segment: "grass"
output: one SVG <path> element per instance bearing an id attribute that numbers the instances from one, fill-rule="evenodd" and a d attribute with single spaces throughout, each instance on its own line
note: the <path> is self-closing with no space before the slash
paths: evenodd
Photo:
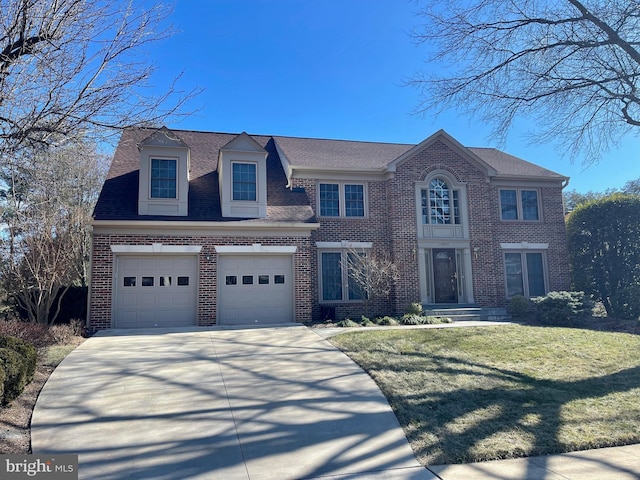
<path id="1" fill-rule="evenodd" d="M 419 460 L 425 465 L 461 463 L 557 453 L 640 442 L 640 336 L 627 333 L 512 325 L 496 327 L 356 332 L 339 335 L 329 339 L 369 372 L 387 397 Z"/>
<path id="2" fill-rule="evenodd" d="M 53 368 L 57 367 L 67 355 L 77 347 L 83 340 L 80 336 L 77 341 L 68 341 L 69 343 L 48 346 L 42 349 L 40 353 L 41 358 L 40 363 L 45 366 Z"/>

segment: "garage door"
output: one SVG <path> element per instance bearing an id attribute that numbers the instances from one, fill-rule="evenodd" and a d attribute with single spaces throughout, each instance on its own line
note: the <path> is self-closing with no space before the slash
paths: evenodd
<path id="1" fill-rule="evenodd" d="M 150 255 L 148 256 L 121 256 L 117 257 L 116 276 L 116 290 L 114 310 L 114 327 L 119 328 L 135 328 L 158 327 L 189 326 L 196 324 L 197 284 L 197 256 L 172 256 Z"/>
<path id="2" fill-rule="evenodd" d="M 268 324 L 293 322 L 293 281 L 292 256 L 262 255 L 220 255 L 218 261 L 218 323 L 223 324 Z"/>

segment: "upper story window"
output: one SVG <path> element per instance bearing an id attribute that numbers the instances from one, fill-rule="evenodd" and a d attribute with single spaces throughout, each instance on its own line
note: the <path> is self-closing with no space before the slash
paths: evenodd
<path id="1" fill-rule="evenodd" d="M 501 220 L 514 220 L 535 221 L 539 221 L 538 190 L 516 189 L 500 189 L 500 198 Z"/>
<path id="2" fill-rule="evenodd" d="M 337 183 L 319 183 L 319 204 L 320 216 L 327 217 L 365 217 L 365 188 L 364 184 L 355 184 L 341 182 Z"/>
<path id="3" fill-rule="evenodd" d="M 151 164 L 150 187 L 150 198 L 177 198 L 177 160 L 173 159 L 163 159 L 151 158 Z"/>
<path id="4" fill-rule="evenodd" d="M 319 184 L 320 206 L 320 216 L 340 216 L 340 201 L 339 184 Z"/>
<path id="5" fill-rule="evenodd" d="M 460 224 L 460 214 L 459 195 L 458 190 L 454 190 L 449 187 L 445 180 L 438 178 L 434 178 L 429 184 L 429 188 L 422 188 L 421 193 L 422 224 Z"/>
<path id="6" fill-rule="evenodd" d="M 242 201 L 257 201 L 257 186 L 256 163 L 248 163 L 232 162 L 232 199 Z"/>

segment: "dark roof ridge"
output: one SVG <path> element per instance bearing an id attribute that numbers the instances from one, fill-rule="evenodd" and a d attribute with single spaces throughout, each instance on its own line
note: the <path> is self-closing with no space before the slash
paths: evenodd
<path id="1" fill-rule="evenodd" d="M 388 142 L 368 140 L 361 140 L 339 139 L 328 138 L 308 137 L 302 137 L 283 135 L 271 135 L 272 137 L 277 138 L 284 138 L 304 140 L 316 140 L 338 142 L 360 143 L 373 144 L 391 145 L 408 146 L 415 146 L 415 143 L 395 142 Z"/>
<path id="2" fill-rule="evenodd" d="M 407 146 L 414 146 L 417 144 L 415 143 L 384 141 L 365 140 L 345 139 L 341 139 L 321 137 L 298 136 L 290 135 L 264 134 L 252 133 L 245 131 L 244 132 L 253 137 L 278 138 L 282 138 L 302 140 L 315 140 L 337 142 L 344 142 L 366 144 L 396 145 Z M 228 132 L 205 130 L 190 129 L 163 127 L 152 127 L 142 126 L 140 127 L 128 127 L 131 129 L 159 131 L 165 128 L 168 130 L 176 133 L 180 132 L 209 134 L 220 135 L 239 135 L 243 132 Z"/>

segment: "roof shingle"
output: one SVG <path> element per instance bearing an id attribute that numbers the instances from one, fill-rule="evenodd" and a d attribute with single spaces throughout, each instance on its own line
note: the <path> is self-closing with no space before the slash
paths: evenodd
<path id="1" fill-rule="evenodd" d="M 99 220 L 133 220 L 208 221 L 222 222 L 242 220 L 235 218 L 224 218 L 221 213 L 217 167 L 220 149 L 234 139 L 238 134 L 175 130 L 170 130 L 177 136 L 176 140 L 189 146 L 191 157 L 188 208 L 188 217 L 138 215 L 139 152 L 136 146 L 158 130 L 137 128 L 124 131 L 118 144 L 108 176 L 94 211 L 94 219 Z M 305 192 L 293 191 L 287 187 L 287 180 L 278 151 L 282 152 L 292 167 L 331 169 L 383 170 L 393 161 L 411 149 L 416 145 L 275 136 L 250 135 L 267 153 L 267 217 L 263 219 L 244 220 L 248 222 L 298 222 L 315 223 L 316 219 Z M 498 176 L 562 180 L 566 177 L 516 157 L 492 148 L 469 148 L 467 149 L 496 170 Z"/>

